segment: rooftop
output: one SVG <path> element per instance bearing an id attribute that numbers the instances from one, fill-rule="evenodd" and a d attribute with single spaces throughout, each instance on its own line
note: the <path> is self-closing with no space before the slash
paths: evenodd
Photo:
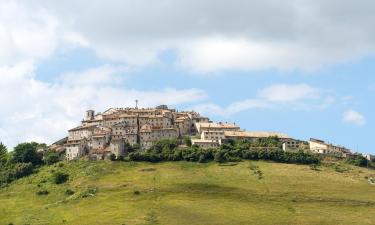
<path id="1" fill-rule="evenodd" d="M 259 138 L 276 137 L 286 139 L 287 139 L 291 138 L 287 135 L 282 133 L 274 132 L 256 131 L 248 132 L 250 131 L 225 131 L 224 134 L 225 136 L 230 137 L 247 137 L 251 138 L 251 137 L 255 138 Z"/>

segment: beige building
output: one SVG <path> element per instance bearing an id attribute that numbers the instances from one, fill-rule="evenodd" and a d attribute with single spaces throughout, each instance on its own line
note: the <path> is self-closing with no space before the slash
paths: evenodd
<path id="1" fill-rule="evenodd" d="M 192 111 L 185 111 L 179 112 L 174 109 L 168 109 L 168 106 L 163 105 L 155 108 L 148 108 L 144 109 L 134 108 L 111 108 L 101 113 L 96 113 L 92 110 L 87 111 L 80 125 L 68 131 L 69 133 L 65 146 L 68 160 L 76 159 L 86 155 L 90 158 L 95 159 L 101 159 L 107 157 L 111 154 L 118 156 L 126 155 L 125 143 L 132 145 L 139 144 L 140 148 L 144 150 L 150 148 L 154 142 L 162 139 L 181 138 L 185 136 L 199 136 L 199 139 L 192 139 L 192 144 L 197 145 L 203 148 L 213 148 L 218 147 L 227 140 L 255 140 L 261 138 L 272 137 L 277 136 L 283 143 L 284 150 L 298 149 L 302 143 L 281 133 L 269 132 L 253 132 L 241 131 L 239 126 L 233 123 L 216 123 L 212 122 L 206 117 L 202 117 L 199 113 Z"/>
<path id="2" fill-rule="evenodd" d="M 310 147 L 310 151 L 314 153 L 321 154 L 332 155 L 340 157 L 347 157 L 352 154 L 350 150 L 344 147 L 327 143 L 326 142 L 322 140 L 316 139 L 311 138 L 309 142 Z"/>
<path id="3" fill-rule="evenodd" d="M 256 141 L 257 139 L 264 138 L 277 137 L 282 143 L 283 141 L 283 150 L 286 151 L 291 151 L 299 149 L 301 146 L 301 141 L 296 140 L 283 133 L 273 132 L 253 131 L 252 132 L 246 131 L 225 131 L 224 134 L 224 138 L 228 140 L 241 140 Z"/>
<path id="4" fill-rule="evenodd" d="M 168 109 L 168 106 L 163 105 L 155 108 L 140 109 L 136 108 L 111 108 L 102 113 L 96 113 L 92 110 L 87 111 L 80 125 L 68 131 L 68 139 L 64 147 L 67 151 L 67 159 L 72 160 L 87 155 L 91 158 L 102 158 L 112 154 L 118 156 L 126 154 L 123 145 L 127 142 L 131 145 L 139 144 L 143 150 L 150 148 L 155 141 L 162 139 L 179 138 L 188 135 L 195 135 L 197 130 L 195 125 L 197 121 L 209 121 L 195 112 L 178 112 L 173 109 Z"/>
<path id="5" fill-rule="evenodd" d="M 72 160 L 77 159 L 87 154 L 88 152 L 88 148 L 86 140 L 68 140 L 66 144 L 65 143 L 66 155 L 67 160 Z"/>
<path id="6" fill-rule="evenodd" d="M 167 139 L 178 138 L 178 130 L 175 128 L 153 128 L 150 124 L 146 124 L 144 125 L 143 125 L 140 131 L 140 143 L 141 149 L 147 149 L 151 147 L 154 142 L 158 140 Z"/>
<path id="7" fill-rule="evenodd" d="M 211 148 L 216 148 L 220 146 L 221 144 L 221 138 L 218 142 L 215 140 L 209 140 L 195 139 L 191 139 L 192 143 L 192 145 L 196 145 L 204 149 Z"/>
<path id="8" fill-rule="evenodd" d="M 219 130 L 211 130 L 209 131 L 203 131 L 201 134 L 201 140 L 212 140 L 218 143 L 221 142 L 222 139 L 225 139 L 225 134 L 224 136 L 225 131 Z"/>
<path id="9" fill-rule="evenodd" d="M 363 158 L 364 157 L 369 161 L 373 161 L 375 159 L 375 155 L 367 154 L 363 154 Z"/>
<path id="10" fill-rule="evenodd" d="M 196 123 L 197 132 L 200 134 L 202 134 L 202 132 L 209 131 L 240 131 L 240 127 L 234 124 L 230 123 L 221 123 L 223 122 L 215 123 L 209 123 L 203 122 L 205 123 L 199 122 Z"/>

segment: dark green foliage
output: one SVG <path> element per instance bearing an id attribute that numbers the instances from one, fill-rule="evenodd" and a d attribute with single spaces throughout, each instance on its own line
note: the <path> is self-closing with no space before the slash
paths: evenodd
<path id="1" fill-rule="evenodd" d="M 2 143 L 0 141 L 0 171 L 3 168 L 5 168 L 5 165 L 8 159 L 8 154 L 6 146 Z"/>
<path id="2" fill-rule="evenodd" d="M 197 146 L 193 146 L 183 149 L 178 148 L 178 141 L 173 139 L 157 141 L 148 151 L 138 151 L 129 154 L 129 159 L 133 161 L 147 161 L 151 162 L 170 161 L 190 161 L 204 163 L 214 160 L 219 163 L 230 162 L 236 162 L 242 159 L 259 160 L 268 160 L 285 163 L 308 164 L 317 164 L 321 161 L 318 156 L 301 151 L 294 153 L 282 151 L 279 147 L 280 145 L 277 138 L 267 138 L 263 139 L 259 139 L 255 142 L 243 141 L 236 142 L 232 141 L 222 145 L 219 149 L 202 149 Z"/>
<path id="3" fill-rule="evenodd" d="M 73 195 L 75 192 L 73 190 L 69 189 L 68 188 L 65 192 L 66 195 Z"/>
<path id="4" fill-rule="evenodd" d="M 214 160 L 219 163 L 224 163 L 226 161 L 224 157 L 223 158 L 223 154 L 219 151 L 217 151 L 214 156 Z"/>
<path id="5" fill-rule="evenodd" d="M 48 165 L 51 165 L 58 162 L 62 160 L 62 158 L 60 154 L 56 152 L 50 151 L 49 151 L 45 153 L 43 159 L 44 163 Z"/>
<path id="6" fill-rule="evenodd" d="M 10 167 L 3 171 L 0 171 L 0 186 L 4 185 L 11 182 L 15 180 L 29 175 L 32 174 L 33 170 L 33 167 L 31 163 L 15 163 L 17 164 L 12 164 L 11 167 Z"/>
<path id="7" fill-rule="evenodd" d="M 30 142 L 32 143 L 22 143 L 17 145 L 14 149 L 12 160 L 15 163 L 31 163 L 34 165 L 38 165 L 42 163 L 42 155 L 37 153 L 37 148 L 39 144 L 35 142 Z"/>
<path id="8" fill-rule="evenodd" d="M 35 193 L 38 195 L 47 195 L 50 193 L 46 190 L 40 190 Z"/>
<path id="9" fill-rule="evenodd" d="M 366 158 L 359 154 L 355 154 L 355 155 L 348 157 L 347 160 L 348 163 L 356 166 L 365 167 L 368 165 L 368 160 Z"/>
<path id="10" fill-rule="evenodd" d="M 124 146 L 125 151 L 127 154 L 135 151 L 140 149 L 140 146 L 137 144 L 133 146 L 128 143 L 130 142 L 125 141 Z"/>
<path id="11" fill-rule="evenodd" d="M 192 145 L 192 142 L 190 137 L 189 136 L 185 136 L 187 137 L 184 137 L 184 144 L 189 147 L 193 146 Z"/>
<path id="12" fill-rule="evenodd" d="M 57 172 L 53 174 L 53 182 L 56 184 L 60 184 L 64 183 L 69 179 L 69 175 L 61 172 Z"/>
<path id="13" fill-rule="evenodd" d="M 140 195 L 140 191 L 137 191 L 137 190 L 132 193 L 135 195 Z"/>
<path id="14" fill-rule="evenodd" d="M 109 159 L 112 161 L 116 161 L 116 155 L 112 153 L 111 155 L 110 153 Z"/>

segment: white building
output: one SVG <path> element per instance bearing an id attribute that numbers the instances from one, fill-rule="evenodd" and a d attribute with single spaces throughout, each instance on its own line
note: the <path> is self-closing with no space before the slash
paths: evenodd
<path id="1" fill-rule="evenodd" d="M 331 155 L 339 157 L 347 157 L 352 154 L 350 150 L 342 146 L 334 145 L 326 142 L 322 140 L 316 139 L 311 138 L 309 142 L 310 147 L 310 151 L 314 153 L 321 154 Z"/>
<path id="2" fill-rule="evenodd" d="M 211 148 L 215 148 L 219 147 L 222 143 L 221 142 L 221 138 L 218 142 L 215 140 L 209 140 L 195 139 L 191 139 L 192 143 L 192 145 L 196 145 L 204 149 Z"/>

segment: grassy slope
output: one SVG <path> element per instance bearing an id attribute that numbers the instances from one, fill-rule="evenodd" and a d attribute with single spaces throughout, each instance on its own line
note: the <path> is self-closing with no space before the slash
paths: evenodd
<path id="1" fill-rule="evenodd" d="M 147 163 L 101 162 L 87 162 L 64 163 L 63 167 L 52 166 L 43 168 L 35 175 L 19 180 L 8 187 L 0 190 L 0 224 L 7 224 L 11 222 L 16 225 L 21 224 L 128 224 L 216 224 L 375 224 L 375 186 L 371 186 L 364 178 L 370 171 L 353 167 L 347 173 L 339 173 L 328 167 L 322 167 L 320 171 L 314 171 L 306 166 L 259 162 L 250 162 L 259 166 L 264 175 L 264 179 L 259 180 L 249 168 L 249 161 L 233 166 L 219 166 L 213 163 L 201 164 L 184 162 L 151 164 Z M 72 178 L 68 183 L 60 185 L 51 184 L 51 170 L 68 172 Z M 78 196 L 91 187 L 99 188 L 94 197 L 82 198 Z M 36 191 L 46 189 L 51 193 L 46 196 L 36 196 Z M 64 192 L 69 188 L 77 193 L 69 198 Z M 140 191 L 140 195 L 133 194 L 135 190 Z"/>

